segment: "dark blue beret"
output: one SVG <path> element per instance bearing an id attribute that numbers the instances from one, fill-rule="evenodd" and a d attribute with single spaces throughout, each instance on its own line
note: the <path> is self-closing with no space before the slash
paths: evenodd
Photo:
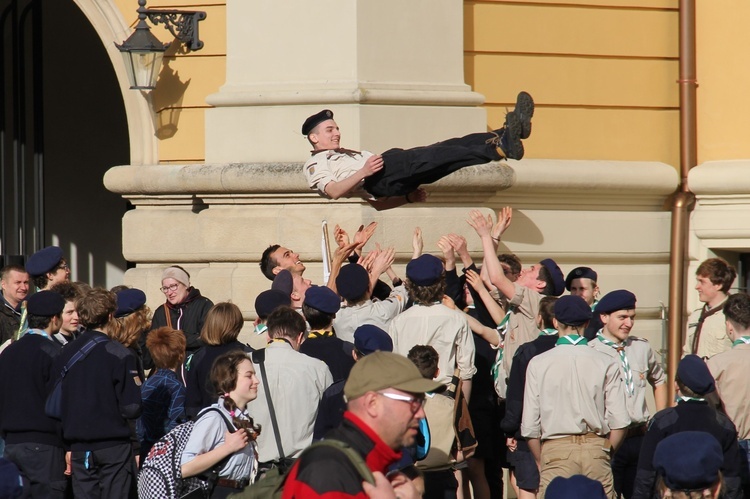
<path id="1" fill-rule="evenodd" d="M 114 314 L 115 318 L 119 318 L 124 317 L 134 312 L 146 304 L 146 295 L 142 290 L 135 288 L 127 289 L 119 291 L 116 295 L 117 308 Z"/>
<path id="2" fill-rule="evenodd" d="M 714 391 L 715 387 L 714 379 L 709 370 L 704 360 L 696 355 L 690 354 L 681 359 L 678 365 L 676 375 L 683 384 L 698 395 L 704 395 Z"/>
<path id="3" fill-rule="evenodd" d="M 274 310 L 280 306 L 291 306 L 291 293 L 288 294 L 276 289 L 271 289 L 262 292 L 256 297 L 255 304 L 255 309 L 259 318 L 264 319 L 268 317 Z"/>
<path id="4" fill-rule="evenodd" d="M 602 484 L 599 482 L 583 475 L 574 475 L 568 478 L 560 476 L 553 479 L 549 484 L 544 495 L 549 499 L 578 499 L 582 498 L 591 499 L 606 499 L 606 495 Z"/>
<path id="5" fill-rule="evenodd" d="M 406 275 L 409 280 L 416 285 L 421 286 L 428 286 L 437 282 L 443 274 L 444 270 L 443 264 L 441 260 L 434 256 L 429 254 L 424 254 L 410 261 L 406 267 Z"/>
<path id="6" fill-rule="evenodd" d="M 23 493 L 22 479 L 17 466 L 12 462 L 4 458 L 0 458 L 0 497 L 5 498 L 14 498 L 21 497 Z"/>
<path id="7" fill-rule="evenodd" d="M 303 123 L 301 131 L 303 135 L 308 135 L 318 124 L 328 120 L 333 119 L 333 112 L 327 109 L 325 109 L 307 118 Z"/>
<path id="8" fill-rule="evenodd" d="M 724 455 L 720 443 L 710 433 L 699 431 L 683 431 L 671 435 L 663 440 L 657 445 L 653 458 L 653 466 L 657 473 L 662 476 L 667 487 L 674 491 L 682 491 L 703 490 L 710 487 L 718 481 L 720 468 L 724 465 Z"/>
<path id="9" fill-rule="evenodd" d="M 272 284 L 272 289 L 280 291 L 290 296 L 293 290 L 293 278 L 291 273 L 287 270 L 281 270 L 275 277 Z"/>
<path id="10" fill-rule="evenodd" d="M 579 296 L 568 295 L 558 298 L 554 305 L 554 312 L 556 320 L 563 324 L 571 326 L 579 326 L 584 324 L 591 319 L 592 313 L 589 305 Z"/>
<path id="11" fill-rule="evenodd" d="M 56 246 L 49 246 L 38 251 L 29 257 L 26 263 L 26 271 L 32 276 L 41 276 L 53 270 L 60 262 L 63 258 L 63 252 L 61 248 Z"/>
<path id="12" fill-rule="evenodd" d="M 327 314 L 333 315 L 338 312 L 340 308 L 341 298 L 334 291 L 327 287 L 323 286 L 312 286 L 306 291 L 303 304 Z"/>
<path id="13" fill-rule="evenodd" d="M 636 308 L 636 297 L 632 292 L 622 289 L 620 290 L 616 290 L 606 294 L 597 304 L 595 308 L 596 312 L 600 314 L 608 314 L 620 310 L 630 310 Z"/>
<path id="14" fill-rule="evenodd" d="M 342 267 L 336 279 L 336 287 L 339 294 L 344 298 L 351 301 L 361 298 L 369 288 L 370 282 L 370 278 L 369 274 L 365 268 L 358 264 L 349 264 Z"/>
<path id="15" fill-rule="evenodd" d="M 373 325 L 365 324 L 357 328 L 354 333 L 354 347 L 363 354 L 367 355 L 373 352 L 378 351 L 393 352 L 393 345 L 391 337 L 385 331 L 378 327 Z"/>
<path id="16" fill-rule="evenodd" d="M 40 291 L 31 296 L 27 302 L 27 310 L 29 314 L 44 317 L 50 317 L 58 315 L 62 312 L 65 306 L 65 299 L 59 293 L 50 291 Z"/>
<path id="17" fill-rule="evenodd" d="M 539 263 L 546 268 L 550 275 L 552 282 L 553 289 L 552 290 L 551 296 L 560 296 L 565 289 L 565 284 L 564 275 L 555 261 L 551 259 L 544 259 Z"/>
<path id="18" fill-rule="evenodd" d="M 588 267 L 577 267 L 570 272 L 565 279 L 565 285 L 567 290 L 570 291 L 571 287 L 571 284 L 574 279 L 585 278 L 591 279 L 592 281 L 596 282 L 598 277 L 597 273 L 592 269 Z"/>

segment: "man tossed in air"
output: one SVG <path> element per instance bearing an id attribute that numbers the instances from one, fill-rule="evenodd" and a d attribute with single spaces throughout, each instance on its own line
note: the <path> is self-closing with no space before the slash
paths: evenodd
<path id="1" fill-rule="evenodd" d="M 380 155 L 365 151 L 361 152 L 340 148 L 341 134 L 330 110 L 324 110 L 306 119 L 302 127 L 302 132 L 313 147 L 311 158 L 304 164 L 304 173 L 311 189 L 316 189 L 322 196 L 332 199 L 343 197 L 362 197 L 378 210 L 394 208 L 408 203 L 425 201 L 425 192 L 418 186 L 432 183 L 464 167 L 500 160 L 504 158 L 520 160 L 525 152 L 521 141 L 530 135 L 534 104 L 532 97 L 527 92 L 519 92 L 514 110 L 507 114 L 503 128 L 490 132 L 476 133 L 426 146 L 409 149 L 391 149 Z"/>

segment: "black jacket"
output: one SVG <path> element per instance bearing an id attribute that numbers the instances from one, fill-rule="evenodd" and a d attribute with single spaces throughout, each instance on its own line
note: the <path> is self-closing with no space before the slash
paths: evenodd
<path id="1" fill-rule="evenodd" d="M 139 377 L 135 358 L 129 350 L 118 342 L 111 340 L 96 344 L 86 357 L 75 364 L 62 381 L 62 426 L 64 439 L 69 442 L 72 450 L 96 450 L 131 441 L 131 427 L 127 420 L 137 418 L 140 414 L 142 406 Z M 53 368 L 53 373 L 59 373 L 70 358 L 95 336 L 105 334 L 99 331 L 87 330 L 65 347 L 55 361 Z"/>
<path id="2" fill-rule="evenodd" d="M 9 304 L 0 296 L 0 345 L 14 336 L 19 327 L 20 321 L 20 311 L 11 308 Z"/>

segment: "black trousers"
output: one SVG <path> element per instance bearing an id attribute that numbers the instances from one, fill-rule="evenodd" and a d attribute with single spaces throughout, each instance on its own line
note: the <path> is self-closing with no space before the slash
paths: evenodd
<path id="1" fill-rule="evenodd" d="M 463 137 L 450 139 L 432 145 L 408 149 L 391 149 L 383 153 L 384 166 L 382 170 L 367 178 L 364 185 L 366 191 L 379 198 L 384 197 L 405 195 L 417 189 L 420 185 L 432 183 L 464 167 L 481 164 L 501 159 L 495 144 L 486 142 L 497 135 L 490 133 L 475 133 Z"/>
<path id="2" fill-rule="evenodd" d="M 14 463 L 19 469 L 23 480 L 24 492 L 23 498 L 40 498 L 63 499 L 66 493 L 67 481 L 64 472 L 66 468 L 64 448 L 36 443 L 20 443 L 16 444 L 5 444 L 4 457 Z"/>
<path id="3" fill-rule="evenodd" d="M 98 498 L 107 499 L 115 498 L 128 499 L 136 477 L 135 461 L 133 456 L 132 445 L 128 442 L 98 450 L 86 451 L 72 451 L 73 486 L 75 498 L 81 498 L 94 499 Z"/>
<path id="4" fill-rule="evenodd" d="M 615 490 L 620 498 L 630 499 L 633 494 L 639 456 L 641 447 L 643 443 L 644 436 L 634 436 L 625 439 L 620 447 L 614 455 L 612 459 L 612 470 Z"/>

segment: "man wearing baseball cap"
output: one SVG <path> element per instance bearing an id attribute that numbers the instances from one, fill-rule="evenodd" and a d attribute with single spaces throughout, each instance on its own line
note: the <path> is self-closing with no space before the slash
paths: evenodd
<path id="1" fill-rule="evenodd" d="M 355 364 L 344 387 L 347 406 L 342 425 L 327 434 L 326 438 L 342 441 L 350 446 L 361 455 L 372 472 L 376 474 L 376 484 L 380 487 L 390 487 L 382 481 L 380 474 L 384 474 L 390 465 L 401 458 L 401 449 L 413 443 L 417 434 L 420 420 L 425 417 L 424 409 L 425 393 L 439 390 L 441 383 L 424 378 L 414 364 L 405 357 L 392 353 L 379 351 L 366 356 Z M 310 498 L 327 496 L 346 497 L 361 497 L 371 486 L 364 487 L 362 477 L 346 455 L 338 449 L 326 447 L 317 447 L 303 454 L 290 471 L 284 487 L 283 498 Z M 404 475 L 391 476 L 391 485 L 399 498 L 417 497 L 414 487 Z"/>
<path id="2" fill-rule="evenodd" d="M 631 498 L 641 447 L 650 415 L 646 399 L 648 393 L 652 388 L 657 412 L 667 407 L 667 393 L 666 376 L 647 340 L 631 335 L 636 315 L 636 296 L 628 290 L 615 290 L 605 295 L 599 302 L 594 313 L 599 316 L 602 326 L 594 339 L 588 343 L 591 347 L 609 357 L 620 365 L 626 397 L 626 403 L 631 421 L 624 442 L 614 455 L 612 461 L 615 490 L 626 498 Z"/>

